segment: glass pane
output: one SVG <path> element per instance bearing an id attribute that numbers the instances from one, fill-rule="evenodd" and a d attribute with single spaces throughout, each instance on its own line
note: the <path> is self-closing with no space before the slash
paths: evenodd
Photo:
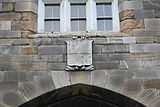
<path id="1" fill-rule="evenodd" d="M 113 27 L 112 23 L 112 19 L 101 19 L 97 21 L 98 32 L 99 31 L 111 31 Z"/>
<path id="2" fill-rule="evenodd" d="M 111 19 L 107 19 L 106 21 L 105 19 L 105 30 L 108 31 L 108 30 L 111 31 L 113 27 L 112 20 Z"/>
<path id="3" fill-rule="evenodd" d="M 86 12 L 85 5 L 71 5 L 71 17 L 77 17 L 75 18 L 84 17 L 86 16 Z"/>
<path id="4" fill-rule="evenodd" d="M 47 18 L 52 17 L 52 7 L 50 6 L 45 6 L 45 17 Z"/>
<path id="5" fill-rule="evenodd" d="M 78 31 L 78 21 L 71 21 L 71 31 Z"/>
<path id="6" fill-rule="evenodd" d="M 60 6 L 53 6 L 52 10 L 53 14 L 52 12 L 53 16 L 54 17 L 60 17 Z"/>
<path id="7" fill-rule="evenodd" d="M 71 21 L 71 30 L 74 31 L 86 31 L 86 20 L 75 20 Z"/>
<path id="8" fill-rule="evenodd" d="M 98 31 L 104 31 L 104 20 L 97 20 L 97 27 Z"/>
<path id="9" fill-rule="evenodd" d="M 78 14 L 79 12 L 79 17 L 85 17 L 86 16 L 86 12 L 85 5 L 80 5 L 79 7 L 79 11 Z"/>
<path id="10" fill-rule="evenodd" d="M 103 6 L 101 5 L 97 5 L 97 16 L 103 16 Z"/>
<path id="11" fill-rule="evenodd" d="M 105 4 L 104 7 L 104 16 L 112 16 L 112 9 L 111 4 Z"/>
<path id="12" fill-rule="evenodd" d="M 79 20 L 79 31 L 86 31 L 86 21 L 84 20 Z"/>
<path id="13" fill-rule="evenodd" d="M 98 17 L 105 16 L 112 16 L 112 9 L 111 4 L 107 4 L 103 3 L 105 4 L 97 4 L 97 15 Z"/>
<path id="14" fill-rule="evenodd" d="M 45 31 L 48 32 L 60 32 L 60 21 L 45 21 Z"/>
<path id="15" fill-rule="evenodd" d="M 52 32 L 53 31 L 52 28 L 52 21 L 45 21 L 45 31 L 48 32 Z"/>
<path id="16" fill-rule="evenodd" d="M 60 16 L 60 6 L 56 6 L 52 5 L 54 6 L 45 6 L 45 17 L 48 18 L 59 18 Z"/>
<path id="17" fill-rule="evenodd" d="M 53 31 L 56 32 L 60 32 L 60 21 L 53 21 Z"/>
<path id="18" fill-rule="evenodd" d="M 73 5 L 71 5 L 71 17 L 78 17 L 78 10 L 77 6 Z"/>

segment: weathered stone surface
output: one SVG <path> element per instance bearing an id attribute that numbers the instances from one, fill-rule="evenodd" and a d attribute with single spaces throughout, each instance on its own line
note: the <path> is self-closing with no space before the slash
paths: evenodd
<path id="1" fill-rule="evenodd" d="M 147 18 L 149 19 L 144 19 L 145 29 L 149 31 L 159 31 L 160 27 L 160 19 L 158 18 L 149 18 L 151 19 Z"/>
<path id="2" fill-rule="evenodd" d="M 66 41 L 67 45 L 67 65 L 70 66 L 77 66 L 88 65 L 92 65 L 92 46 L 93 40 L 69 40 L 71 41 Z"/>
<path id="3" fill-rule="evenodd" d="M 143 83 L 142 85 L 143 81 L 142 80 L 130 79 L 126 80 L 125 79 L 124 85 L 122 91 L 123 89 L 123 93 L 124 93 L 131 96 L 135 96 L 140 93 L 143 88 Z"/>
<path id="4" fill-rule="evenodd" d="M 159 90 L 153 89 L 144 89 L 138 96 L 140 99 L 139 100 L 146 105 L 151 104 L 151 103 L 154 99 L 155 98 L 156 98 L 159 92 L 157 91 Z"/>
<path id="5" fill-rule="evenodd" d="M 121 28 L 120 26 L 121 30 L 121 32 L 127 32 L 125 33 L 132 31 L 133 29 L 137 29 L 144 28 L 144 24 L 142 20 L 130 19 L 126 20 L 125 20 L 120 23 Z"/>
<path id="6" fill-rule="evenodd" d="M 10 12 L 14 11 L 15 7 L 14 2 L 3 2 L 2 5 L 2 10 L 0 11 L 4 11 L 7 12 L 5 11 Z"/>
<path id="7" fill-rule="evenodd" d="M 12 24 L 12 30 L 19 31 L 19 30 L 22 31 L 29 31 L 36 32 L 37 28 L 36 30 L 37 27 L 36 20 L 31 20 L 33 21 L 13 21 Z"/>
<path id="8" fill-rule="evenodd" d="M 153 88 L 154 89 L 160 89 L 160 84 L 159 86 L 160 82 L 160 79 L 154 79 L 150 80 L 145 80 L 144 83 L 144 88 L 147 89 Z"/>
<path id="9" fill-rule="evenodd" d="M 66 64 L 64 63 L 48 63 L 48 70 L 65 70 L 65 68 Z"/>
<path id="10" fill-rule="evenodd" d="M 66 47 L 63 45 L 55 45 L 53 46 L 40 46 L 38 49 L 38 54 L 41 55 L 53 55 L 66 54 Z"/>
<path id="11" fill-rule="evenodd" d="M 20 38 L 21 36 L 21 32 L 17 31 L 13 31 L 5 30 L 0 30 L 0 38 L 4 38 L 2 39 L 7 38 Z"/>
<path id="12" fill-rule="evenodd" d="M 91 77 L 92 83 L 93 85 L 105 88 L 106 85 L 108 81 L 106 80 L 108 79 L 107 74 L 105 71 L 97 71 L 99 70 L 91 72 Z"/>
<path id="13" fill-rule="evenodd" d="M 52 78 L 55 85 L 55 88 L 59 88 L 65 86 L 70 85 L 70 78 L 68 72 L 62 71 L 52 71 L 51 74 L 52 72 L 51 76 L 52 74 Z"/>
<path id="14" fill-rule="evenodd" d="M 132 10 L 126 10 L 122 11 L 119 13 L 120 17 L 120 21 L 126 20 L 129 19 L 135 19 L 135 10 L 131 9 Z"/>
<path id="15" fill-rule="evenodd" d="M 21 50 L 21 54 L 24 55 L 31 55 L 38 54 L 38 48 L 37 47 L 25 46 L 26 47 L 22 47 Z"/>
<path id="16" fill-rule="evenodd" d="M 119 11 L 127 10 L 128 9 L 129 10 L 134 9 L 135 10 L 144 8 L 143 7 L 142 1 L 134 0 L 136 1 L 123 1 L 123 2 L 119 4 Z"/>
<path id="17" fill-rule="evenodd" d="M 160 103 L 160 97 L 158 96 L 157 98 L 153 99 L 153 100 L 149 105 L 149 107 L 159 107 Z"/>
<path id="18" fill-rule="evenodd" d="M 18 82 L 10 81 L 5 82 L 7 81 L 1 81 L 0 84 L 0 92 L 14 91 L 17 91 L 18 89 Z"/>
<path id="19" fill-rule="evenodd" d="M 130 47 L 130 52 L 133 53 L 155 53 L 160 51 L 160 44 L 132 44 L 128 47 Z"/>
<path id="20" fill-rule="evenodd" d="M 37 13 L 37 4 L 35 2 L 29 1 L 19 1 L 18 3 L 18 0 L 15 4 L 15 11 L 30 11 L 36 13 Z"/>
<path id="21" fill-rule="evenodd" d="M 31 100 L 32 98 L 36 97 L 41 94 L 40 91 L 39 89 L 38 91 L 37 83 L 36 85 L 34 81 L 30 81 L 32 82 L 23 82 L 19 84 L 19 88 L 18 89 L 20 90 L 18 90 L 27 100 Z"/>
<path id="22" fill-rule="evenodd" d="M 93 62 L 93 66 L 94 65 L 96 70 L 102 69 L 100 70 L 109 69 L 118 69 L 120 65 L 120 61 L 107 61 L 103 62 Z"/>
<path id="23" fill-rule="evenodd" d="M 37 83 L 38 87 L 39 85 L 39 90 L 42 90 L 43 93 L 53 90 L 55 88 L 51 75 L 43 75 L 39 76 L 35 76 L 34 79 Z M 47 73 L 46 72 L 46 74 L 47 74 Z M 50 73 L 49 72 L 49 74 L 50 74 Z"/>
<path id="24" fill-rule="evenodd" d="M 129 46 L 127 45 L 105 45 L 102 49 L 102 53 L 128 53 L 129 51 Z"/>
<path id="25" fill-rule="evenodd" d="M 96 54 L 101 54 L 102 52 L 102 45 L 93 45 L 93 53 Z"/>
<path id="26" fill-rule="evenodd" d="M 4 104 L 8 104 L 6 105 L 13 107 L 17 107 L 19 105 L 24 103 L 25 102 L 25 98 L 19 94 L 15 92 L 9 92 L 4 94 L 3 99 Z"/>
<path id="27" fill-rule="evenodd" d="M 3 45 L 5 46 L 1 45 L 0 48 L 0 54 L 3 55 L 16 55 L 20 53 L 20 48 L 19 47 L 11 46 Z"/>
<path id="28" fill-rule="evenodd" d="M 0 21 L 0 30 L 11 30 L 11 21 Z"/>
<path id="29" fill-rule="evenodd" d="M 86 84 L 91 84 L 91 72 L 70 72 L 69 75 L 70 73 L 71 84 L 83 83 Z"/>
<path id="30" fill-rule="evenodd" d="M 31 12 L 16 12 L 15 14 L 14 21 L 31 21 L 36 20 L 37 16 L 37 15 Z"/>
<path id="31" fill-rule="evenodd" d="M 145 79 L 143 80 L 148 79 L 159 79 L 160 77 L 159 77 L 157 72 L 149 71 L 145 70 L 147 71 L 142 71 L 136 72 L 134 76 L 135 76 L 136 79 Z"/>
<path id="32" fill-rule="evenodd" d="M 125 81 L 125 80 L 130 79 L 133 77 L 133 74 L 128 72 L 122 71 L 116 71 L 118 72 L 114 71 L 112 72 L 108 72 L 109 80 L 108 78 L 109 85 L 108 86 L 112 89 L 119 91 L 121 91 L 124 85 Z"/>

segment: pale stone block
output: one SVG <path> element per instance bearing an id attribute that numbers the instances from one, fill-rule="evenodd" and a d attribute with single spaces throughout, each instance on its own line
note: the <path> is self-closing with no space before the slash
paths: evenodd
<path id="1" fill-rule="evenodd" d="M 38 49 L 39 56 L 40 55 L 54 55 L 65 54 L 66 53 L 66 49 L 64 45 L 56 45 L 52 46 L 40 46 Z"/>
<path id="2" fill-rule="evenodd" d="M 50 91 L 52 91 L 55 87 L 51 76 L 47 75 L 44 75 L 40 76 L 35 76 L 34 79 L 37 83 L 37 86 L 38 84 L 40 91 L 41 89 L 43 93 Z M 47 73 L 46 72 L 46 74 L 47 74 Z"/>
<path id="3" fill-rule="evenodd" d="M 160 27 L 160 18 L 149 18 L 147 19 L 148 18 L 144 19 L 145 29 L 151 31 L 159 31 Z"/>
<path id="4" fill-rule="evenodd" d="M 160 52 L 160 44 L 131 44 L 130 46 L 129 44 L 130 50 L 130 52 L 133 53 L 153 53 Z"/>
<path id="5" fill-rule="evenodd" d="M 41 89 L 40 91 L 35 81 L 30 81 L 32 82 L 23 82 L 19 83 L 19 88 L 18 88 L 20 93 L 28 100 L 30 100 L 40 95 L 41 95 Z"/>
<path id="6" fill-rule="evenodd" d="M 15 11 L 31 11 L 35 13 L 37 13 L 37 4 L 31 1 L 19 1 L 18 3 L 18 0 L 15 4 Z"/>
<path id="7" fill-rule="evenodd" d="M 1 81 L 0 84 L 0 92 L 14 91 L 16 91 L 18 88 L 18 82 L 10 81 Z"/>
<path id="8" fill-rule="evenodd" d="M 69 75 L 70 73 L 71 83 L 72 84 L 82 83 L 85 84 L 91 84 L 91 72 L 70 72 Z"/>
<path id="9" fill-rule="evenodd" d="M 134 37 L 123 37 L 123 43 L 129 44 L 133 44 L 136 43 L 136 38 Z"/>
<path id="10" fill-rule="evenodd" d="M 107 78 L 108 78 L 105 71 L 96 71 L 98 70 L 91 72 L 91 76 L 92 80 L 91 78 L 92 82 L 92 86 L 93 85 L 105 88 L 105 86 L 107 83 Z"/>
<path id="11" fill-rule="evenodd" d="M 149 107 L 159 107 L 160 103 L 160 97 L 159 96 L 154 99 L 153 100 L 149 105 Z"/>
<path id="12" fill-rule="evenodd" d="M 65 86 L 70 85 L 70 78 L 68 72 L 62 71 L 52 71 L 51 73 L 54 84 L 55 84 L 55 88 L 60 88 Z"/>
<path id="13" fill-rule="evenodd" d="M 9 93 L 5 93 L 3 96 L 3 103 L 7 105 L 12 107 L 16 107 L 21 104 L 23 104 L 25 102 L 25 98 L 18 93 L 16 92 L 8 92 Z"/>
<path id="14" fill-rule="evenodd" d="M 123 89 L 123 93 L 127 94 L 128 95 L 134 96 L 134 97 L 139 93 L 140 93 L 143 88 L 143 81 L 141 80 L 131 79 L 129 79 L 125 81 L 124 84 L 122 91 Z"/>
<path id="15" fill-rule="evenodd" d="M 134 0 L 136 1 L 123 1 L 119 6 L 119 11 L 128 10 L 134 9 L 135 10 L 144 8 L 143 7 L 142 1 L 138 0 Z"/>
<path id="16" fill-rule="evenodd" d="M 0 21 L 0 30 L 11 30 L 11 21 Z"/>

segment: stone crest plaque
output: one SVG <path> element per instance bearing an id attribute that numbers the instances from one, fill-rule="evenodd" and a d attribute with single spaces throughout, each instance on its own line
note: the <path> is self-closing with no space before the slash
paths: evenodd
<path id="1" fill-rule="evenodd" d="M 69 71 L 92 71 L 94 68 L 92 64 L 92 48 L 93 40 L 83 39 L 76 39 L 74 40 L 70 40 L 66 41 L 67 45 L 67 63 L 66 70 Z"/>

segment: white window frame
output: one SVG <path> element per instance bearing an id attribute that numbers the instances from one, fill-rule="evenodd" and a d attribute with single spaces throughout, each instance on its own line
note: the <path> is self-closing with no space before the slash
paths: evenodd
<path id="1" fill-rule="evenodd" d="M 77 1 L 81 1 L 86 2 L 86 31 L 91 32 L 97 32 L 97 22 L 96 3 L 99 2 L 112 2 L 112 10 L 113 14 L 112 18 L 113 30 L 110 32 L 119 32 L 120 30 L 119 13 L 118 4 L 118 0 L 75 0 Z M 70 2 L 75 1 L 73 0 L 58 0 L 56 1 L 61 1 L 60 6 L 60 32 L 71 32 L 71 18 L 70 14 L 71 14 L 70 10 L 71 6 L 70 7 Z M 44 25 L 45 13 L 45 6 L 44 1 L 46 0 L 38 0 L 38 29 L 37 27 L 38 33 L 44 33 L 45 31 Z M 51 0 L 49 1 L 53 1 L 55 0 Z"/>

